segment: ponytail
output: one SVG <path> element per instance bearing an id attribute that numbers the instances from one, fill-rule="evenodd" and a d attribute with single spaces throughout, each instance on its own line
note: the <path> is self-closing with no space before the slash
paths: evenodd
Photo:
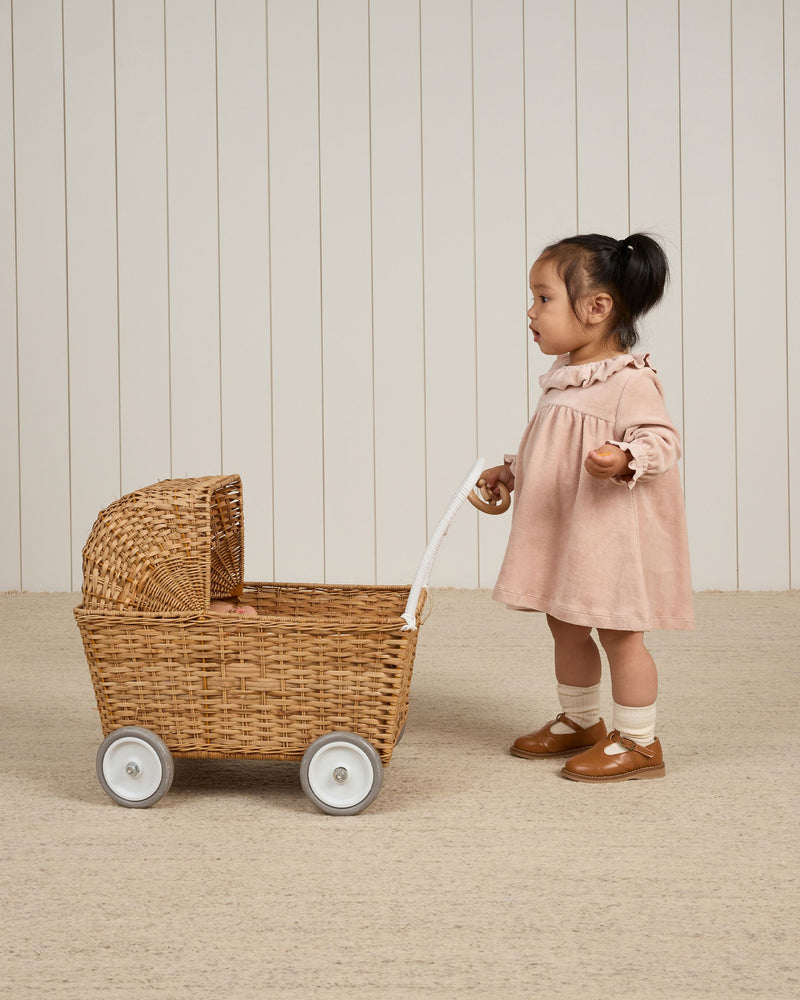
<path id="1" fill-rule="evenodd" d="M 595 234 L 571 237 L 551 245 L 544 250 L 539 259 L 553 259 L 564 283 L 574 312 L 579 300 L 592 291 L 607 290 L 614 300 L 615 322 L 613 333 L 623 350 L 630 351 L 640 339 L 635 322 L 658 303 L 663 295 L 669 275 L 668 261 L 662 248 L 656 240 L 646 234 L 635 233 L 622 240 Z"/>

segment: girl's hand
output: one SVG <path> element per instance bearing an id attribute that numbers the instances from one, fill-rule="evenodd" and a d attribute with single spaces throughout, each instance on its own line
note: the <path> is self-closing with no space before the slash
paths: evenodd
<path id="1" fill-rule="evenodd" d="M 591 476 L 601 479 L 609 479 L 615 477 L 623 476 L 630 471 L 628 464 L 631 458 L 628 452 L 614 445 L 607 443 L 600 448 L 589 452 L 584 463 L 585 469 Z"/>
<path id="2" fill-rule="evenodd" d="M 495 490 L 496 482 L 502 482 L 508 489 L 510 493 L 514 491 L 515 478 L 507 464 L 502 466 L 493 467 L 482 472 L 479 478 L 483 480 L 488 488 L 498 500 L 500 494 Z"/>

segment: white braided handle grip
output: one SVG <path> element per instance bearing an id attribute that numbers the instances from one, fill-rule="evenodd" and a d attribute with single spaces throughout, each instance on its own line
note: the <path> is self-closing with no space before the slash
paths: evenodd
<path id="1" fill-rule="evenodd" d="M 477 459 L 451 500 L 429 542 L 418 568 L 402 618 L 406 621 L 402 631 L 417 629 L 416 610 L 421 590 L 428 585 L 432 568 L 441 543 L 456 514 L 472 491 L 477 478 L 485 467 L 483 457 Z"/>

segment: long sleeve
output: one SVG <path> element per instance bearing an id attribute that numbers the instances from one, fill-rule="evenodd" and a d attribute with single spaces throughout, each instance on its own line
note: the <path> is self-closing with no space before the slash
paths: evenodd
<path id="1" fill-rule="evenodd" d="M 632 373 L 621 395 L 615 419 L 615 429 L 618 439 L 610 442 L 628 452 L 632 458 L 628 465 L 634 476 L 614 480 L 631 489 L 639 482 L 646 482 L 655 478 L 671 468 L 681 456 L 680 437 L 665 408 L 661 383 L 651 369 L 645 369 Z"/>

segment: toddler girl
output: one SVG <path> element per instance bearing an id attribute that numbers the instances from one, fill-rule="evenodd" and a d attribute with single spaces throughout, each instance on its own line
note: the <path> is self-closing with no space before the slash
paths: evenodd
<path id="1" fill-rule="evenodd" d="M 515 492 L 511 532 L 493 597 L 516 609 L 545 611 L 555 645 L 555 670 L 562 713 L 535 732 L 517 738 L 510 751 L 529 760 L 570 756 L 561 773 L 569 779 L 599 783 L 664 776 L 662 747 L 655 735 L 657 670 L 642 638 L 646 629 L 691 629 L 693 618 L 686 526 L 677 460 L 680 456 L 679 436 L 664 407 L 662 387 L 646 354 L 630 354 L 638 339 L 636 320 L 660 301 L 668 275 L 667 259 L 657 241 L 638 233 L 621 241 L 601 235 L 573 236 L 547 247 L 530 269 L 530 330 L 541 351 L 557 358 L 540 381 L 543 393 L 516 455 L 481 475 L 491 491 L 499 481 Z M 591 634 L 594 627 L 608 658 L 613 696 L 613 729 L 609 733 L 600 715 L 601 654 Z"/>

